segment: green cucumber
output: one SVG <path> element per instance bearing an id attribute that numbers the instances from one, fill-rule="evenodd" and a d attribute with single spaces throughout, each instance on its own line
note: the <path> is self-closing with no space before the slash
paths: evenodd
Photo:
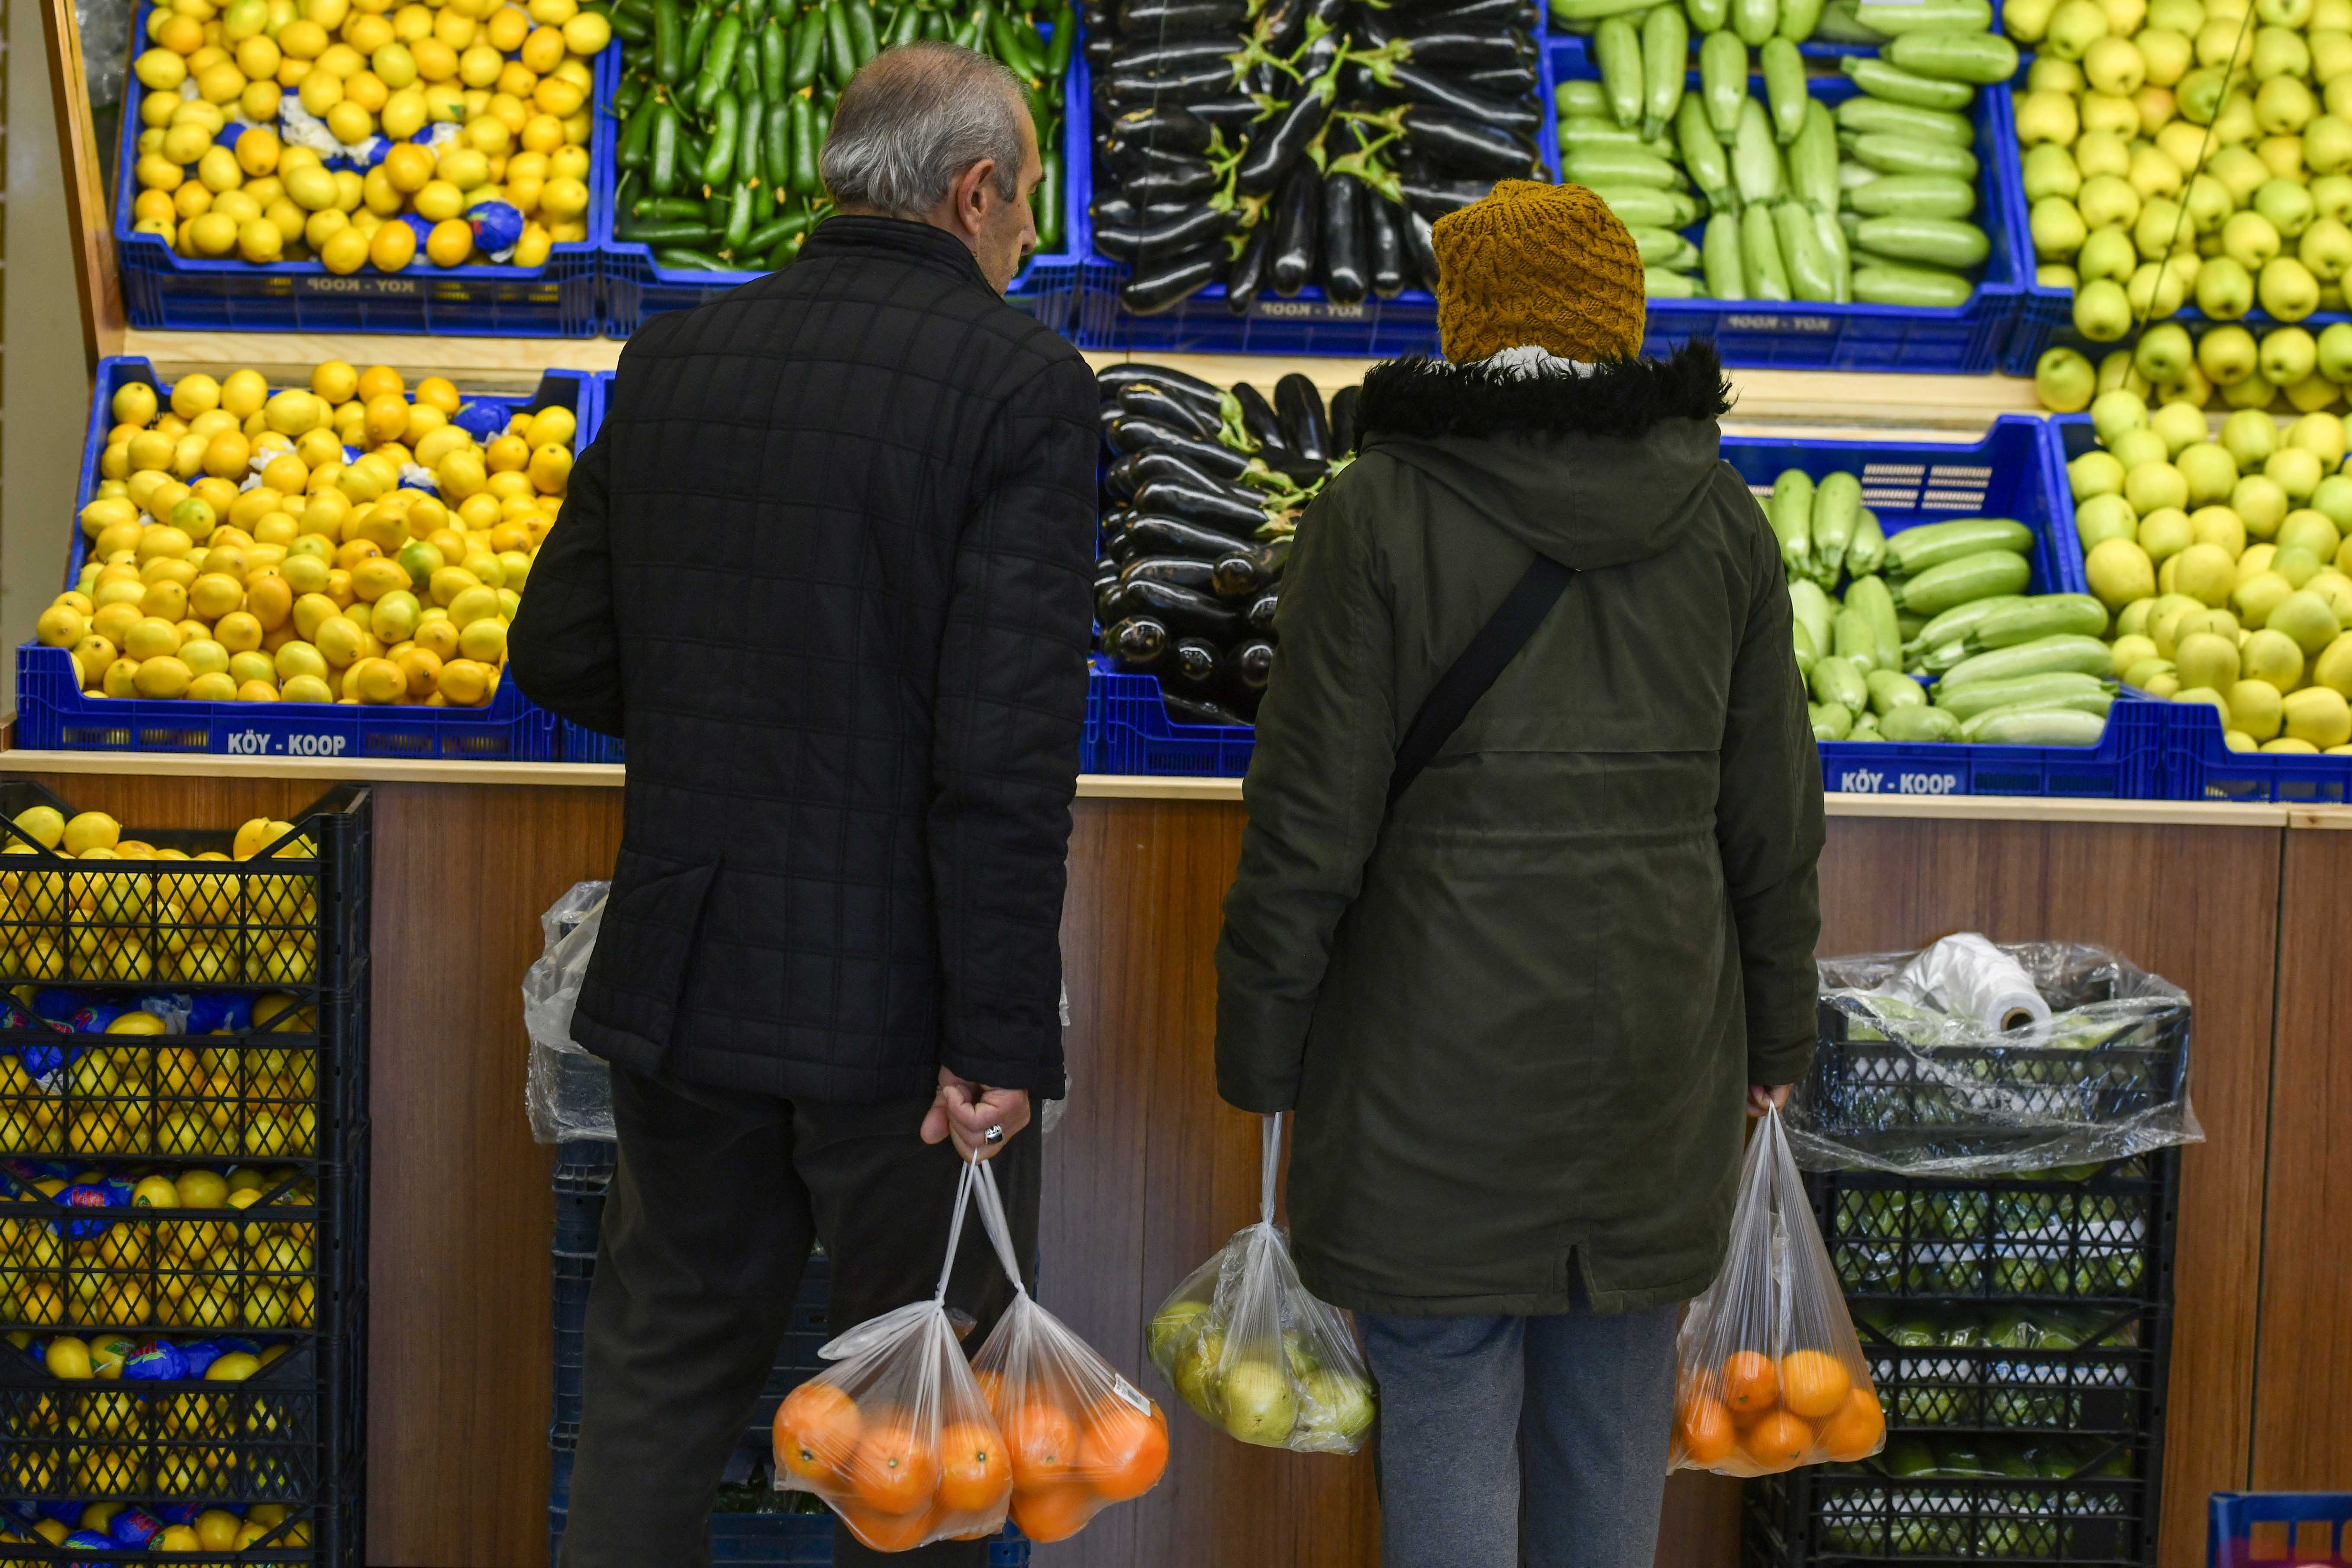
<path id="1" fill-rule="evenodd" d="M 1836 605 L 1816 583 L 1802 575 L 1792 573 L 1789 575 L 1788 587 L 1793 619 L 1806 628 L 1817 648 L 1825 650 L 1832 646 Z M 1789 559 L 1789 542 L 1785 535 L 1780 539 L 1784 568 Z M 1809 558 L 1801 556 L 1801 562 Z"/>
<path id="2" fill-rule="evenodd" d="M 2096 707 L 2104 712 L 2103 700 L 2112 700 L 2117 683 L 2078 673 L 2063 672 L 2019 679 L 1975 683 L 1948 692 L 1938 690 L 1934 704 L 1964 721 L 1983 712 L 2026 703 L 2064 703 Z"/>
<path id="3" fill-rule="evenodd" d="M 1782 200 L 1770 207 L 1782 259 L 1790 279 L 1791 291 L 1797 300 L 1809 302 L 1835 302 L 1839 281 L 1814 226 L 1811 212 L 1802 203 Z"/>
<path id="4" fill-rule="evenodd" d="M 2011 519 L 1972 518 L 1917 526 L 1899 531 L 1886 541 L 1884 569 L 1893 575 L 1912 576 L 1941 564 L 1996 549 L 2021 553 L 2032 548 L 2032 530 Z M 1948 632 L 1938 641 L 1956 640 L 1958 634 Z"/>
<path id="5" fill-rule="evenodd" d="M 1841 205 L 1838 177 L 1839 152 L 1833 121 L 1826 107 L 1808 98 L 1802 110 L 1802 122 L 1785 156 L 1790 190 L 1813 212 L 1834 216 Z"/>
<path id="6" fill-rule="evenodd" d="M 1671 228 L 1682 228 L 1696 221 L 1699 213 L 1698 203 L 1686 193 L 1622 185 L 1593 185 L 1592 189 L 1619 218 L 1630 227 L 1634 226 Z"/>
<path id="7" fill-rule="evenodd" d="M 1880 715 L 1880 731 L 1886 741 L 1908 743 L 1958 742 L 1961 738 L 1962 726 L 1960 721 L 1943 710 L 1923 705 L 1894 707 Z"/>
<path id="8" fill-rule="evenodd" d="M 1703 265 L 1709 293 L 1717 299 L 1739 300 L 1749 298 L 1741 255 L 1738 218 L 1730 211 L 1717 210 L 1706 223 L 1702 244 Z"/>
<path id="9" fill-rule="evenodd" d="M 1833 650 L 1836 656 L 1853 662 L 1865 675 L 1885 668 L 1879 663 L 1875 634 L 1869 616 L 1858 606 L 1849 605 L 1841 608 L 1834 619 L 1832 632 Z"/>
<path id="10" fill-rule="evenodd" d="M 1959 114 L 1897 103 L 1863 94 L 1841 101 L 1832 113 L 1840 129 L 1858 135 L 1874 132 L 1909 135 L 1965 147 L 1974 144 L 1975 133 L 1970 121 Z"/>
<path id="11" fill-rule="evenodd" d="M 2088 594 L 2055 594 L 2032 597 L 2002 608 L 1975 622 L 1961 638 L 1970 654 L 2012 647 L 2046 637 L 2066 635 L 2098 637 L 2107 630 L 2108 617 L 2104 603 Z"/>
<path id="12" fill-rule="evenodd" d="M 1765 108 L 1749 98 L 1740 100 L 1738 126 L 1732 146 L 1731 164 L 1739 198 L 1745 204 L 1767 203 L 1780 197 L 1785 192 L 1785 171 Z"/>
<path id="13" fill-rule="evenodd" d="M 1867 708 L 1869 701 L 1869 689 L 1864 672 L 1849 659 L 1833 655 L 1818 658 L 1809 679 L 1815 700 L 1824 704 L 1835 703 L 1853 710 Z"/>
<path id="14" fill-rule="evenodd" d="M 1591 51 L 1605 91 L 1611 117 L 1621 126 L 1634 128 L 1642 122 L 1644 97 L 1644 82 L 1640 36 L 1633 21 L 1620 15 L 1601 21 L 1593 35 Z"/>
<path id="15" fill-rule="evenodd" d="M 1840 471 L 1824 476 L 1817 484 L 1812 507 L 1811 529 L 1811 549 L 1824 586 L 1832 586 L 1843 567 L 1846 551 L 1860 510 L 1861 489 L 1860 480 L 1851 472 Z"/>
<path id="16" fill-rule="evenodd" d="M 1873 670 L 1866 678 L 1873 710 L 1883 717 L 1900 708 L 1927 706 L 1926 693 L 1917 681 L 1906 675 L 1882 668 Z"/>
<path id="17" fill-rule="evenodd" d="M 1975 212 L 1977 198 L 1975 188 L 1967 181 L 1950 176 L 1928 174 L 1885 174 L 1853 191 L 1848 204 L 1856 213 L 1868 216 L 1965 220 Z"/>
<path id="18" fill-rule="evenodd" d="M 1956 111 L 1967 109 L 1973 100 L 1975 89 L 1968 84 L 1919 76 L 1879 58 L 1849 56 L 1841 58 L 1841 68 L 1867 94 L 1896 103 L 1925 109 Z"/>
<path id="19" fill-rule="evenodd" d="M 1725 30 L 1705 34 L 1699 51 L 1702 99 L 1706 119 L 1719 141 L 1728 146 L 1736 141 L 1741 118 L 1741 110 L 1748 98 L 1748 52 L 1737 36 Z"/>
<path id="20" fill-rule="evenodd" d="M 1668 160 L 1637 147 L 1605 144 L 1582 144 L 1562 151 L 1563 175 L 1570 182 L 1593 187 L 1623 186 L 1671 191 L 1681 188 L 1685 183 L 1683 172 Z"/>
<path id="21" fill-rule="evenodd" d="M 1874 131 L 1855 136 L 1848 150 L 1853 158 L 1885 175 L 1938 175 L 1968 181 L 1977 178 L 1979 163 L 1972 151 L 1937 141 Z"/>
<path id="22" fill-rule="evenodd" d="M 2105 733 L 2105 715 L 2060 708 L 2022 707 L 1988 712 L 1962 727 L 1964 739 L 1977 744 L 2088 747 L 2096 745 Z"/>
<path id="23" fill-rule="evenodd" d="M 1900 68 L 1924 78 L 1983 86 L 2007 82 L 2019 68 L 2019 52 L 2012 42 L 1994 32 L 1921 31 L 1899 33 L 1883 51 L 1881 58 Z"/>
<path id="24" fill-rule="evenodd" d="M 1688 34 L 1684 14 L 1674 5 L 1660 5 L 1643 23 L 1640 46 L 1643 67 L 1643 133 L 1648 137 L 1659 136 L 1672 124 L 1684 96 L 1687 68 Z"/>
<path id="25" fill-rule="evenodd" d="M 1759 52 L 1759 70 L 1764 79 L 1770 120 L 1776 140 L 1784 146 L 1794 141 L 1804 123 L 1806 108 L 1811 101 L 1807 93 L 1804 62 L 1794 42 L 1786 37 L 1776 36 L 1765 41 Z"/>
<path id="26" fill-rule="evenodd" d="M 1947 271 L 1927 268 L 1860 265 L 1852 273 L 1853 298 L 1858 302 L 1914 308 L 1957 308 L 1967 305 L 1976 288 L 1969 279 Z"/>
<path id="27" fill-rule="evenodd" d="M 1991 550 L 1938 564 L 1907 579 L 1893 590 L 1898 608 L 1932 616 L 1973 599 L 2022 591 L 2031 577 L 2031 564 L 2021 556 L 2004 550 Z"/>
<path id="28" fill-rule="evenodd" d="M 1768 506 L 1768 515 L 1780 543 L 1785 571 L 1792 577 L 1813 576 L 1811 524 L 1815 486 L 1811 477 L 1800 469 L 1790 468 L 1777 475 Z M 1771 244 L 1769 216 L 1759 210 L 1754 209 L 1742 216 L 1743 226 L 1753 216 L 1764 219 L 1768 246 Z M 1823 648 L 1831 646 L 1827 639 L 1816 639 Z"/>
<path id="29" fill-rule="evenodd" d="M 2057 634 L 1993 649 L 1969 658 L 1942 675 L 1938 692 L 1986 680 L 2006 679 L 2067 671 L 2099 676 L 2106 675 L 2112 668 L 2112 651 L 2095 636 Z"/>
<path id="30" fill-rule="evenodd" d="M 1912 32 L 1987 33 L 1994 24 L 1990 0 L 1862 0 L 1853 8 L 1855 18 L 1864 26 L 1887 38 Z"/>
<path id="31" fill-rule="evenodd" d="M 1674 136 L 1686 174 L 1713 207 L 1719 211 L 1736 205 L 1730 166 L 1723 141 L 1717 138 L 1709 123 L 1700 96 L 1685 94 L 1676 112 Z"/>
<path id="32" fill-rule="evenodd" d="M 1742 262 L 1749 299 L 1787 302 L 1794 297 L 1780 248 L 1778 234 L 1769 206 L 1759 204 L 1745 207 L 1739 217 Z"/>
<path id="33" fill-rule="evenodd" d="M 1855 243 L 1880 256 L 1957 269 L 1980 265 L 1990 253 L 1990 239 L 1979 226 L 1958 219 L 1919 216 L 1870 216 L 1861 221 Z"/>

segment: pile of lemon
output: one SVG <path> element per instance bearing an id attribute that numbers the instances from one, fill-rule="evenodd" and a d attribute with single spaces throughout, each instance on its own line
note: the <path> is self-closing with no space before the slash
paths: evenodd
<path id="1" fill-rule="evenodd" d="M 142 85 L 133 227 L 166 239 L 181 256 L 264 263 L 315 258 L 338 275 L 370 265 L 394 273 L 409 265 L 420 247 L 412 215 L 429 225 L 421 248 L 440 267 L 489 263 L 467 216 L 495 203 L 513 210 L 512 266 L 540 267 L 554 243 L 586 239 L 594 57 L 611 42 L 610 22 L 572 0 L 530 0 L 526 9 L 495 0 L 449 0 L 393 6 L 390 0 L 170 0 L 146 12 L 147 47 L 131 64 Z"/>
<path id="2" fill-rule="evenodd" d="M 272 392 L 259 371 L 182 377 L 161 404 L 153 385 L 131 381 L 115 392 L 97 490 L 79 514 L 90 545 L 79 580 L 39 616 L 38 640 L 72 652 L 86 695 L 96 698 L 479 706 L 492 699 L 504 664 L 507 634 L 539 547 L 559 514 L 572 468 L 575 416 L 561 405 L 514 416 L 486 445 L 452 420 L 463 405 L 454 385 L 440 376 L 422 379 L 412 395 L 396 371 L 328 362 L 314 370 L 308 388 Z"/>
<path id="3" fill-rule="evenodd" d="M 226 1173 L 199 1169 L 139 1174 L 130 1207 L 78 1209 L 67 1234 L 43 1211 L 21 1217 L 10 1215 L 11 1200 L 0 1196 L 0 1305 L 12 1321 L 37 1327 L 161 1328 L 195 1331 L 309 1329 L 316 1321 L 315 1223 L 240 1216 L 268 1213 L 262 1197 L 286 1187 L 276 1202 L 302 1208 L 316 1205 L 315 1186 L 291 1173 L 239 1167 Z M 13 1202 L 17 1205 L 52 1205 L 73 1182 L 52 1176 L 29 1184 Z M 219 1210 L 240 1217 L 194 1219 L 142 1214 L 165 1209 Z M 106 1375 L 94 1360 L 92 1375 Z"/>
<path id="4" fill-rule="evenodd" d="M 315 876 L 226 874 L 199 870 L 203 863 L 249 860 L 295 830 L 290 824 L 257 819 L 238 828 L 231 853 L 206 851 L 194 855 L 121 837 L 121 826 L 104 813 L 85 812 L 68 821 L 53 807 L 35 806 L 14 820 L 35 843 L 89 869 L 0 868 L 0 977 L 9 984 L 82 981 L 306 984 L 316 979 L 318 905 Z M 315 859 L 317 848 L 307 837 L 294 837 L 271 851 L 271 859 Z M 0 856 L 40 858 L 35 845 L 12 837 Z M 215 1151 L 173 1147 L 160 1152 L 187 1153 Z M 257 1005 L 257 1027 L 268 1025 Z"/>
<path id="5" fill-rule="evenodd" d="M 185 1522 L 166 1523 L 150 1541 L 146 1550 L 161 1553 L 240 1552 L 266 1541 L 285 1521 L 289 1510 L 278 1504 L 255 1504 L 242 1508 L 215 1506 L 196 1513 Z M 93 1550 L 123 1550 L 121 1533 L 110 1533 L 119 1516 L 137 1506 L 122 1501 L 92 1501 L 79 1512 L 78 1531 L 64 1521 L 47 1517 L 19 1524 L 0 1524 L 0 1542 Z M 267 1551 L 306 1546 L 312 1542 L 310 1524 L 297 1521 L 268 1543 Z M 106 1548 L 74 1539 L 77 1534 L 106 1538 Z"/>

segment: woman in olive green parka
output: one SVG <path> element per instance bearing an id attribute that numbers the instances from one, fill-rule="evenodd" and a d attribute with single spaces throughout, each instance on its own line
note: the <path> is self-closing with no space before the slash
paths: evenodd
<path id="1" fill-rule="evenodd" d="M 1622 226 L 1581 188 L 1504 184 L 1492 198 L 1439 223 L 1441 320 L 1451 360 L 1388 363 L 1365 380 L 1359 454 L 1301 521 L 1277 620 L 1279 651 L 1244 791 L 1250 819 L 1219 949 L 1219 1090 L 1244 1110 L 1296 1112 L 1287 1200 L 1300 1275 L 1314 1292 L 1359 1314 L 1381 1392 L 1386 1568 L 1507 1568 L 1503 1553 L 1586 1568 L 1649 1563 L 1670 1422 L 1675 1313 L 1712 1281 L 1725 1253 L 1750 1088 L 1789 1085 L 1807 1066 L 1813 1033 L 1822 790 L 1777 543 L 1748 485 L 1718 455 L 1727 386 L 1710 343 L 1643 361 L 1639 260 Z M 1386 799 L 1399 742 L 1429 692 L 1539 552 L 1575 570 L 1559 602 L 1392 809 Z M 1508 1498 L 1481 1489 L 1480 1444 L 1517 1448 Z"/>

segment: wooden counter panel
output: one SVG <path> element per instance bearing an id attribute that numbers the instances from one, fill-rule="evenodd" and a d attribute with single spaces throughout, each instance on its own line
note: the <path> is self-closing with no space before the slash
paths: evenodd
<path id="1" fill-rule="evenodd" d="M 2352 1147 L 2344 1137 L 2345 1109 L 2352 1104 L 2352 923 L 2346 921 L 2347 888 L 2352 886 L 2352 834 L 2309 832 L 2288 835 L 2282 921 L 2288 939 L 2280 954 L 2279 1003 L 2261 1298 L 2263 1355 L 2256 1394 L 2252 1485 L 2264 1490 L 2341 1489 L 2352 1469 L 2352 1342 L 2347 1342 L 2344 1258 L 2352 1224 Z"/>

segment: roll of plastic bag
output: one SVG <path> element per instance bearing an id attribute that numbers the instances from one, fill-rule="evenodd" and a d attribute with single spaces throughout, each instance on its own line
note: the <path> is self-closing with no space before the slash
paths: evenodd
<path id="1" fill-rule="evenodd" d="M 2022 965 L 1982 935 L 1968 931 L 1942 939 L 1923 951 L 1875 994 L 1974 1021 L 1988 1030 L 2007 1034 L 2025 1030 L 2036 1035 L 2046 1033 L 2053 1016 L 2052 1008 Z"/>

